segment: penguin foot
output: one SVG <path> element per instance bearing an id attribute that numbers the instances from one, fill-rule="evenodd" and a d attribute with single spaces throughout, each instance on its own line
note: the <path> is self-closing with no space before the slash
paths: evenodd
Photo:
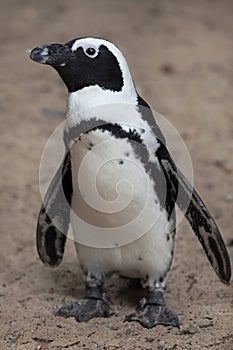
<path id="1" fill-rule="evenodd" d="M 177 314 L 165 305 L 163 294 L 160 290 L 155 292 L 150 292 L 147 297 L 143 298 L 140 302 L 135 312 L 125 317 L 125 321 L 131 322 L 136 321 L 140 323 L 144 327 L 149 329 L 154 327 L 159 324 L 167 326 L 179 327 L 179 320 Z"/>
<path id="2" fill-rule="evenodd" d="M 153 305 L 146 305 L 146 306 L 142 308 L 138 308 L 136 312 L 126 316 L 125 321 L 126 321 L 130 322 L 135 321 L 139 322 L 142 326 L 149 329 L 154 327 L 159 324 L 169 326 L 179 327 L 179 322 L 178 317 L 175 312 L 172 311 L 172 310 L 165 306 Z"/>
<path id="3" fill-rule="evenodd" d="M 65 305 L 56 311 L 55 315 L 67 318 L 68 317 L 74 317 L 79 322 L 85 322 L 93 318 L 100 317 L 104 317 L 104 318 L 112 316 L 114 312 L 109 305 L 109 300 L 106 294 L 102 283 L 99 284 L 89 285 L 86 286 L 85 298 L 73 302 L 67 305 Z"/>
<path id="4" fill-rule="evenodd" d="M 85 322 L 93 318 L 98 317 L 108 317 L 113 316 L 114 312 L 110 307 L 107 302 L 104 301 L 104 300 L 88 298 L 85 298 L 78 301 L 75 301 L 69 304 L 65 305 L 56 311 L 56 316 L 59 316 L 67 318 L 68 317 L 75 317 L 75 319 L 79 322 Z"/>

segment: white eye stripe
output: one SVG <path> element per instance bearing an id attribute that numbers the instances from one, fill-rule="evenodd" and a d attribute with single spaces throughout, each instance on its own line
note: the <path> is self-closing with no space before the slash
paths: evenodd
<path id="1" fill-rule="evenodd" d="M 86 56 L 88 56 L 90 58 L 94 58 L 98 55 L 99 51 L 99 47 L 94 44 L 90 43 L 82 42 L 79 41 L 81 40 L 77 40 L 73 45 L 71 49 L 72 52 L 75 52 L 78 48 L 82 48 L 82 49 Z"/>
<path id="2" fill-rule="evenodd" d="M 99 51 L 99 47 L 102 43 L 103 40 L 90 38 L 82 38 L 84 39 L 79 39 L 75 40 L 71 48 L 72 53 L 73 52 L 77 50 L 78 48 L 82 48 L 84 52 L 89 48 L 94 48 L 98 53 Z"/>
<path id="3" fill-rule="evenodd" d="M 98 49 L 97 49 L 93 46 L 86 46 L 88 47 L 84 47 L 83 50 L 86 55 L 91 58 L 95 58 L 98 54 Z"/>

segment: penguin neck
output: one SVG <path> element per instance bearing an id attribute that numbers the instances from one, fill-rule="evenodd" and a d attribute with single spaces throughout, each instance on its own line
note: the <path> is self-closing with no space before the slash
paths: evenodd
<path id="1" fill-rule="evenodd" d="M 99 113 L 106 114 L 102 112 L 105 111 L 109 114 L 115 114 L 116 109 L 120 108 L 121 109 L 127 108 L 126 105 L 130 106 L 134 108 L 137 106 L 137 93 L 133 85 L 132 85 L 130 89 L 124 89 L 119 92 L 109 90 L 105 90 L 96 85 L 94 86 L 86 87 L 82 89 L 68 94 L 66 109 L 66 116 L 69 120 L 72 125 L 78 125 L 82 119 L 89 119 L 88 116 L 98 118 Z"/>

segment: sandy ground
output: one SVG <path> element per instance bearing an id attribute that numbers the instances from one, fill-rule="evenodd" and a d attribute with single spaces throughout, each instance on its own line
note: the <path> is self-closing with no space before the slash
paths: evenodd
<path id="1" fill-rule="evenodd" d="M 188 146 L 195 172 L 195 185 L 216 219 L 223 233 L 231 258 L 233 257 L 232 230 L 233 196 L 232 188 L 233 118 L 232 106 L 233 78 L 232 22 L 233 6 L 232 1 L 199 0 L 194 2 L 182 0 L 176 1 L 81 1 L 54 1 L 2 0 L 0 5 L 1 71 L 0 89 L 1 123 L 1 216 L 0 297 L 1 303 L 0 350 L 71 349 L 171 349 L 203 349 L 233 350 L 233 285 L 226 286 L 219 282 L 202 251 L 201 246 L 185 221 L 180 225 L 177 236 L 175 257 L 168 280 L 167 304 L 179 313 L 181 325 L 180 330 L 159 326 L 148 331 L 135 323 L 123 323 L 124 316 L 134 309 L 141 294 L 140 289 L 115 276 L 108 281 L 108 288 L 117 315 L 109 319 L 98 319 L 79 324 L 73 319 L 62 319 L 54 316 L 54 311 L 65 302 L 82 296 L 84 289 L 72 242 L 68 243 L 63 263 L 54 271 L 45 267 L 38 258 L 35 246 L 35 224 L 41 201 L 38 184 L 38 172 L 42 151 L 49 136 L 63 120 L 66 92 L 57 75 L 49 68 L 38 65 L 29 60 L 24 50 L 45 42 L 64 42 L 79 36 L 99 36 L 114 41 L 124 52 L 141 95 L 158 111 L 167 117 L 179 131 Z"/>

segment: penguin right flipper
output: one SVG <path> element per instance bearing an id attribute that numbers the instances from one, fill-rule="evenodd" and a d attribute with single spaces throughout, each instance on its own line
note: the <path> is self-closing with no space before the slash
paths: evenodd
<path id="1" fill-rule="evenodd" d="M 51 182 L 46 194 L 38 217 L 36 238 L 37 244 L 37 250 L 40 258 L 45 265 L 54 267 L 60 264 L 63 256 L 67 233 L 70 221 L 70 209 L 72 197 L 72 183 L 71 164 L 70 153 L 68 152 Z"/>
<path id="2" fill-rule="evenodd" d="M 176 203 L 182 211 L 200 242 L 209 260 L 217 275 L 222 282 L 228 284 L 231 277 L 231 268 L 229 256 L 221 234 L 212 216 L 206 207 L 204 203 L 196 191 L 183 174 L 176 166 L 167 152 L 160 152 L 166 157 L 160 157 L 160 163 L 167 179 L 172 187 L 177 188 Z"/>

